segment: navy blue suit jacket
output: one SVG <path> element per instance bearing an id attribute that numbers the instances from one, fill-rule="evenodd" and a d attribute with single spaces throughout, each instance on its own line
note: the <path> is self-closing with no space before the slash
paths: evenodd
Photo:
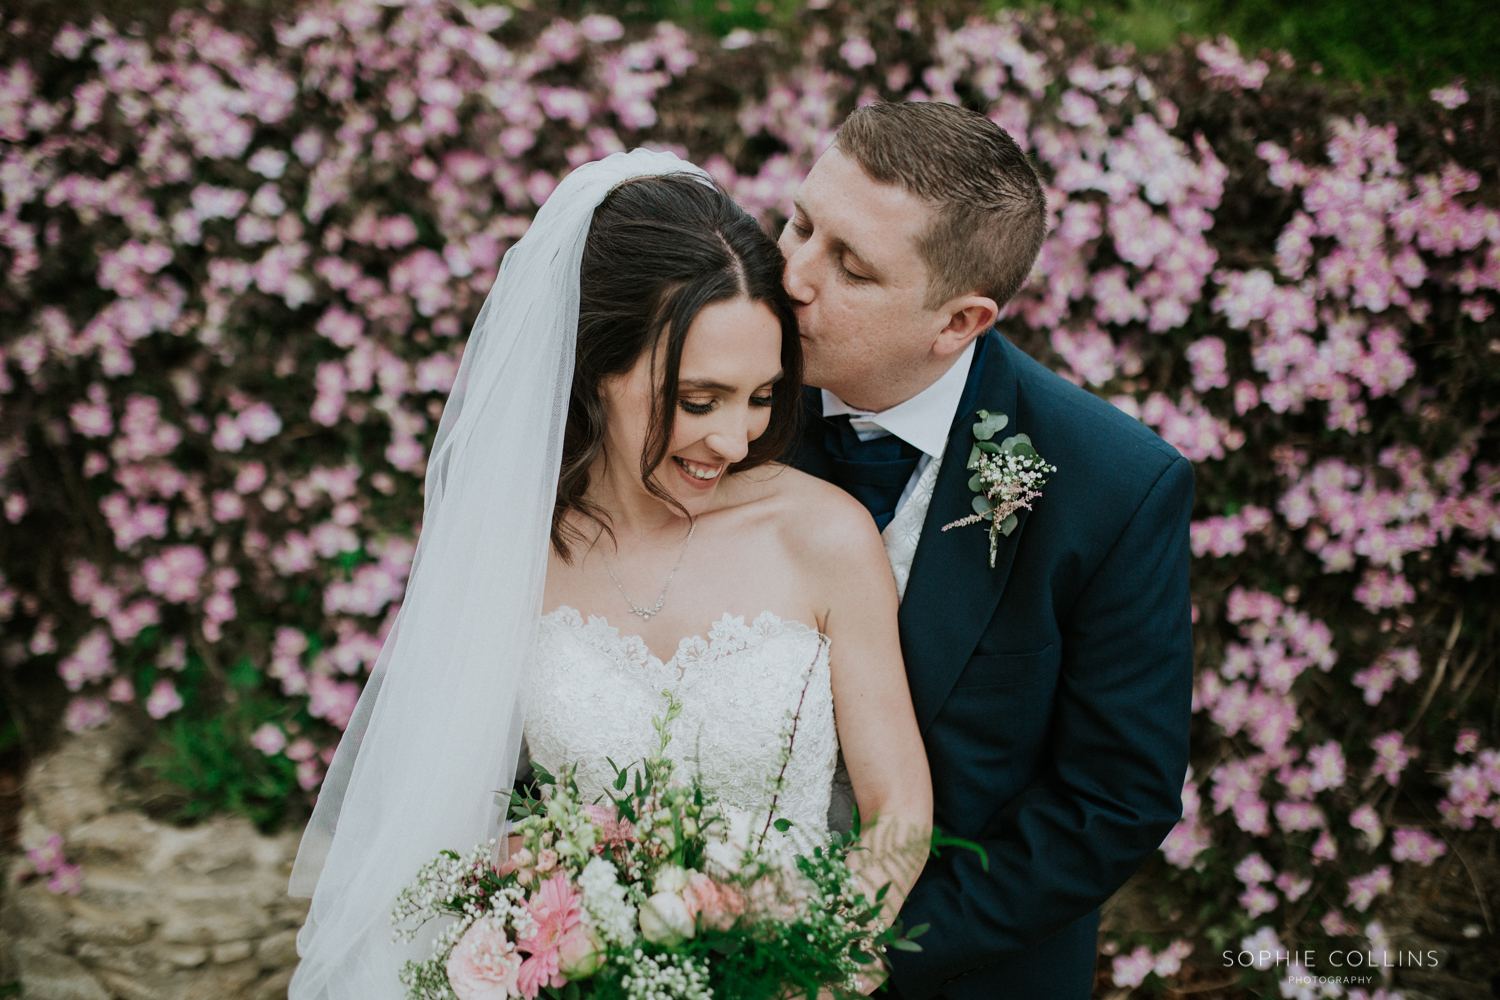
<path id="1" fill-rule="evenodd" d="M 1187 762 L 1192 678 L 1188 537 L 1194 485 L 1190 463 L 1142 424 L 1040 365 L 993 331 L 979 372 L 955 420 L 899 615 L 900 639 L 915 709 L 932 771 L 935 822 L 945 833 L 982 843 L 990 866 L 986 873 L 974 851 L 949 848 L 930 860 L 901 912 L 906 927 L 929 923 L 918 953 L 895 952 L 892 984 L 903 999 L 1088 998 L 1095 961 L 1097 909 L 1158 846 L 1181 815 L 1181 791 Z M 995 440 L 1026 432 L 1043 458 L 1058 468 L 989 566 L 987 524 L 941 531 L 943 525 L 970 513 L 970 428 L 979 409 L 1008 414 L 1010 423 Z M 810 413 L 796 464 L 829 479 L 821 411 Z"/>

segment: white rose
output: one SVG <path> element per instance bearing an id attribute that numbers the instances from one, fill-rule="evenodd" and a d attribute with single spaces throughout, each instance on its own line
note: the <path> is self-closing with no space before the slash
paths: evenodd
<path id="1" fill-rule="evenodd" d="M 649 898 L 640 911 L 639 922 L 642 935 L 647 941 L 672 948 L 695 935 L 695 920 L 681 897 L 668 892 L 657 892 Z"/>
<path id="2" fill-rule="evenodd" d="M 653 890 L 658 893 L 670 893 L 679 896 L 688 885 L 688 874 L 682 867 L 674 865 L 665 865 L 657 871 L 652 881 Z"/>

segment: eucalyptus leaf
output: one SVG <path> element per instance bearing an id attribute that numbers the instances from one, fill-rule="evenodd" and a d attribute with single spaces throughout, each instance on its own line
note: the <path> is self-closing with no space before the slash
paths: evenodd
<path id="1" fill-rule="evenodd" d="M 971 451 L 966 466 L 967 469 L 972 470 L 978 469 L 980 460 L 981 452 L 977 443 L 971 447 Z"/>
<path id="2" fill-rule="evenodd" d="M 997 454 L 1001 453 L 1001 448 L 993 443 L 988 441 L 980 441 L 974 447 L 980 451 L 993 454 Z"/>
<path id="3" fill-rule="evenodd" d="M 1008 424 L 1008 417 L 1002 413 L 993 414 L 982 410 L 978 412 L 980 420 L 973 425 L 973 435 L 977 440 L 988 441 Z"/>
<path id="4" fill-rule="evenodd" d="M 1000 526 L 1000 530 L 1004 535 L 1009 536 L 1015 529 L 1018 525 L 1019 521 L 1017 514 L 1011 513 L 1007 518 Z"/>
<path id="5" fill-rule="evenodd" d="M 983 512 L 982 516 L 984 520 L 989 521 L 993 521 L 994 515 L 994 510 Z"/>
<path id="6" fill-rule="evenodd" d="M 983 515 L 993 509 L 993 504 L 983 494 L 974 496 L 972 503 L 972 507 L 975 513 Z"/>
<path id="7" fill-rule="evenodd" d="M 978 493 L 983 492 L 983 486 L 980 475 L 976 473 L 975 475 L 971 477 L 968 484 L 968 488 L 973 492 Z"/>

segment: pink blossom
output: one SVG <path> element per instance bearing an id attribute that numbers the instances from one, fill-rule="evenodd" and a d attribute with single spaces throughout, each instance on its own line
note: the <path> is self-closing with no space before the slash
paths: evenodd
<path id="1" fill-rule="evenodd" d="M 707 875 L 696 871 L 689 874 L 687 886 L 681 895 L 690 915 L 698 921 L 702 927 L 720 930 L 730 930 L 744 911 L 745 903 L 743 897 L 734 887 L 717 882 Z"/>
<path id="2" fill-rule="evenodd" d="M 1366 875 L 1350 879 L 1348 883 L 1348 895 L 1345 902 L 1345 906 L 1352 906 L 1360 912 L 1366 912 L 1377 896 L 1391 891 L 1393 884 L 1390 868 L 1386 866 L 1381 866 Z"/>
<path id="3" fill-rule="evenodd" d="M 1431 90 L 1429 95 L 1432 100 L 1448 110 L 1453 110 L 1468 102 L 1469 96 L 1461 81 L 1456 81 L 1448 86 Z"/>
<path id="4" fill-rule="evenodd" d="M 1147 946 L 1139 946 L 1128 955 L 1116 956 L 1112 961 L 1112 976 L 1115 986 L 1129 988 L 1139 986 L 1154 969 L 1155 959 Z"/>
<path id="5" fill-rule="evenodd" d="M 1385 777 L 1389 784 L 1396 785 L 1410 760 L 1416 756 L 1416 751 L 1405 747 L 1400 732 L 1390 732 L 1376 737 L 1371 744 L 1376 753 L 1376 758 L 1372 768 L 1372 774 Z"/>
<path id="6" fill-rule="evenodd" d="M 1472 753 L 1478 748 L 1479 732 L 1474 729 L 1465 729 L 1460 731 L 1455 742 L 1454 750 L 1455 754 L 1464 755 Z"/>
<path id="7" fill-rule="evenodd" d="M 201 596 L 201 581 L 208 567 L 207 560 L 201 548 L 189 545 L 167 547 L 160 555 L 147 559 L 142 565 L 142 574 L 148 590 L 174 603 L 195 601 Z"/>
<path id="8" fill-rule="evenodd" d="M 1441 840 L 1421 830 L 1407 829 L 1398 829 L 1393 832 L 1392 858 L 1397 861 L 1409 861 L 1427 867 L 1447 852 L 1447 845 Z"/>
<path id="9" fill-rule="evenodd" d="M 113 646 L 107 634 L 101 629 L 96 628 L 85 635 L 79 642 L 72 653 L 58 664 L 58 671 L 69 691 L 79 691 L 84 684 L 99 680 L 114 673 Z"/>
<path id="10" fill-rule="evenodd" d="M 493 917 L 482 917 L 474 922 L 454 946 L 447 960 L 445 968 L 450 986 L 459 1000 L 502 1000 L 519 995 L 518 976 L 522 963 L 516 944 L 507 937 L 502 921 Z"/>
<path id="11" fill-rule="evenodd" d="M 78 733 L 97 728 L 107 722 L 110 717 L 109 703 L 103 698 L 79 696 L 70 700 L 64 713 L 64 727 L 71 732 Z"/>
<path id="12" fill-rule="evenodd" d="M 1238 902 L 1245 911 L 1247 917 L 1254 919 L 1275 909 L 1279 904 L 1280 900 L 1278 895 L 1263 885 L 1256 884 L 1251 886 L 1238 896 Z"/>
<path id="13" fill-rule="evenodd" d="M 255 731 L 250 740 L 251 745 L 264 754 L 270 756 L 279 753 L 286 747 L 287 741 L 284 731 L 278 726 L 273 723 L 264 723 Z"/>
<path id="14" fill-rule="evenodd" d="M 1284 872 L 1276 877 L 1275 884 L 1285 895 L 1289 902 L 1295 902 L 1308 892 L 1312 885 L 1312 880 L 1305 876 L 1300 876 L 1290 872 Z"/>
<path id="15" fill-rule="evenodd" d="M 53 872 L 47 884 L 48 891 L 54 894 L 78 895 L 81 890 L 84 876 L 80 866 L 68 864 L 61 864 Z"/>
<path id="16" fill-rule="evenodd" d="M 184 703 L 180 695 L 170 680 L 163 679 L 156 682 L 146 702 L 145 706 L 148 713 L 153 719 L 161 719 L 183 707 Z"/>
<path id="17" fill-rule="evenodd" d="M 341 682 L 325 676 L 313 675 L 307 684 L 310 697 L 308 712 L 315 717 L 325 719 L 341 730 L 346 727 L 359 697 L 360 687 L 356 682 Z"/>
<path id="18" fill-rule="evenodd" d="M 582 806 L 583 811 L 597 829 L 597 840 L 596 851 L 601 852 L 608 848 L 626 848 L 635 837 L 634 825 L 629 821 L 619 817 L 616 808 L 613 804 L 589 804 Z"/>
<path id="19" fill-rule="evenodd" d="M 1251 853 L 1244 858 L 1235 866 L 1234 873 L 1236 878 L 1247 886 L 1252 886 L 1271 881 L 1275 878 L 1276 873 L 1259 853 Z"/>
<path id="20" fill-rule="evenodd" d="M 262 402 L 251 405 L 239 413 L 235 421 L 246 438 L 253 442 L 260 443 L 266 441 L 280 433 L 282 426 L 281 420 L 268 404 Z"/>
<path id="21" fill-rule="evenodd" d="M 560 872 L 549 879 L 543 881 L 527 902 L 526 908 L 534 922 L 532 933 L 518 941 L 518 947 L 529 955 L 519 968 L 518 985 L 521 995 L 529 1000 L 537 995 L 542 986 L 560 987 L 565 983 L 560 971 L 559 949 L 563 941 L 579 931 L 582 920 L 581 894 L 569 884 L 566 874 Z"/>
<path id="22" fill-rule="evenodd" d="M 56 870 L 65 863 L 62 837 L 54 833 L 39 847 L 27 851 L 26 855 L 28 860 L 37 874 L 50 874 Z"/>

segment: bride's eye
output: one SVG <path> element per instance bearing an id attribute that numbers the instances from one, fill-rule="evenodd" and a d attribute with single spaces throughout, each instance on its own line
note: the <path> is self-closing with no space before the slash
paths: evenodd
<path id="1" fill-rule="evenodd" d="M 678 402 L 681 409 L 685 412 L 692 415 L 706 415 L 714 409 L 714 402 L 695 402 L 684 399 L 679 399 Z"/>
<path id="2" fill-rule="evenodd" d="M 770 393 L 763 395 L 755 395 L 750 397 L 750 402 L 752 406 L 765 407 L 770 407 L 774 405 L 774 396 Z"/>

